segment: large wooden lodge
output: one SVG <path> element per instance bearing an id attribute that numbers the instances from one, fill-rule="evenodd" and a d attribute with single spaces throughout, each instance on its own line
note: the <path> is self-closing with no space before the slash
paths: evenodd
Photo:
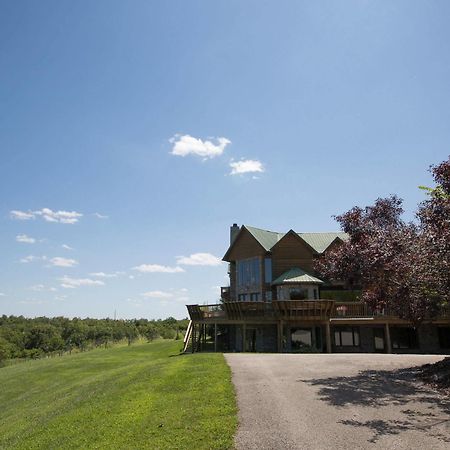
<path id="1" fill-rule="evenodd" d="M 286 233 L 268 231 L 244 225 L 240 227 L 235 224 L 230 228 L 230 246 L 223 258 L 229 265 L 230 286 L 221 288 L 221 303 L 212 305 L 187 305 L 191 321 L 185 340 L 185 347 L 197 352 L 212 347 L 215 351 L 258 352 L 366 352 L 407 353 L 450 353 L 450 309 L 444 307 L 440 316 L 423 324 L 417 329 L 388 310 L 373 311 L 364 303 L 357 299 L 361 291 L 345 289 L 342 283 L 322 280 L 314 268 L 314 260 L 348 238 L 343 232 L 321 233 L 298 233 L 291 230 Z M 208 348 L 207 335 L 211 338 Z"/>

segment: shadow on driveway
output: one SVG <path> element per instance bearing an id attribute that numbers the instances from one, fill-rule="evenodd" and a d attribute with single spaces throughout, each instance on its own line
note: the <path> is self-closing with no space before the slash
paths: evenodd
<path id="1" fill-rule="evenodd" d="M 450 421 L 450 399 L 442 396 L 425 385 L 416 381 L 416 377 L 419 371 L 418 367 L 392 371 L 382 370 L 365 370 L 354 376 L 346 376 L 308 380 L 298 379 L 297 382 L 302 382 L 317 388 L 319 399 L 335 407 L 358 406 L 371 408 L 392 407 L 400 408 L 400 417 L 394 419 L 360 421 L 355 419 L 339 421 L 339 423 L 356 428 L 365 428 L 373 432 L 373 437 L 368 441 L 374 443 L 383 436 L 399 434 L 404 431 L 413 430 L 422 432 L 431 437 L 450 443 L 450 434 L 436 430 L 437 426 L 447 425 Z M 420 403 L 421 411 L 416 409 Z"/>

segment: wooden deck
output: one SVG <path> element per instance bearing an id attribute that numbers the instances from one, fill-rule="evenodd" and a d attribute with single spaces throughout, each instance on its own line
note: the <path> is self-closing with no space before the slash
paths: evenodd
<path id="1" fill-rule="evenodd" d="M 367 304 L 360 302 L 342 302 L 331 300 L 323 299 L 319 300 L 298 300 L 263 302 L 244 302 L 232 301 L 210 305 L 186 305 L 192 321 L 199 322 L 222 323 L 241 321 L 263 322 L 290 321 L 308 321 L 327 322 L 334 321 L 338 322 L 371 320 L 384 322 L 401 321 L 393 312 L 388 309 L 377 311 L 371 309 Z M 450 306 L 445 306 L 440 314 L 434 321 L 441 320 L 446 322 L 450 321 Z"/>

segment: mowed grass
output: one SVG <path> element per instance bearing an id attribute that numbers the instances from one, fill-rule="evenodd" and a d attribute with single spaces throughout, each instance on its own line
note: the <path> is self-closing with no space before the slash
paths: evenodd
<path id="1" fill-rule="evenodd" d="M 158 341 L 150 344 L 138 344 L 128 347 L 95 350 L 70 356 L 27 362 L 0 369 L 0 449 L 68 449 L 73 448 L 94 449 L 227 449 L 233 447 L 233 437 L 237 424 L 236 406 L 230 371 L 221 354 L 195 354 L 179 355 L 180 341 Z"/>

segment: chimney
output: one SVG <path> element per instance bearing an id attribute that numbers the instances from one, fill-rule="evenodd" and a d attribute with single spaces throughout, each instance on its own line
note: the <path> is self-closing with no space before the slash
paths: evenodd
<path id="1" fill-rule="evenodd" d="M 240 230 L 240 228 L 235 222 L 230 228 L 230 246 L 233 244 Z"/>

